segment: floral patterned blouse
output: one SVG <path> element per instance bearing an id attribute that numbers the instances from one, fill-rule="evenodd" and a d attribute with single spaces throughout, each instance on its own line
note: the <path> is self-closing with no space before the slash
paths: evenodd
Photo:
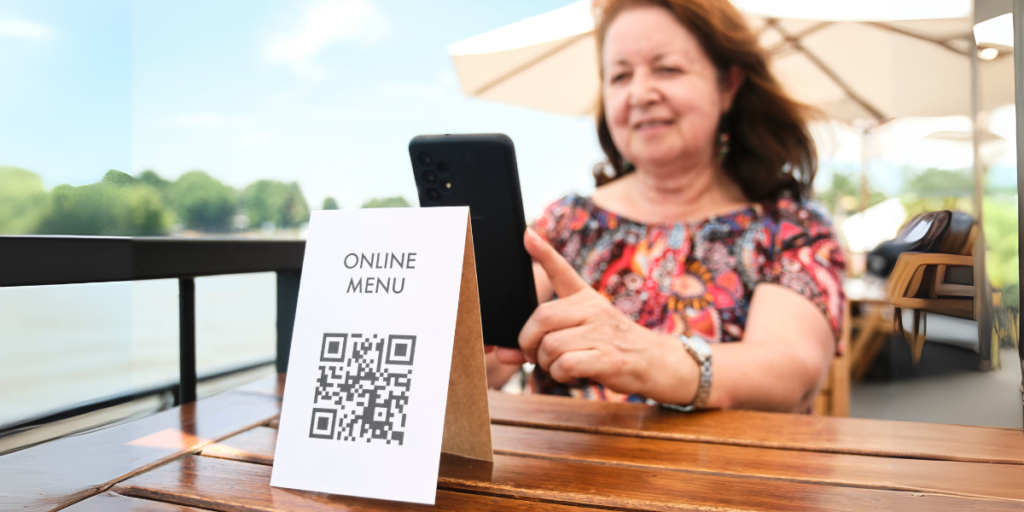
<path id="1" fill-rule="evenodd" d="M 643 326 L 658 332 L 699 336 L 712 343 L 741 341 L 755 285 L 764 281 L 784 286 L 805 296 L 824 313 L 837 339 L 841 327 L 844 297 L 841 285 L 845 262 L 827 215 L 812 203 L 799 202 L 785 197 L 700 221 L 669 224 L 648 224 L 630 220 L 596 206 L 590 198 L 571 194 L 549 206 L 533 227 L 559 251 L 584 279 L 622 311 Z M 530 392 L 573 396 L 598 400 L 645 401 L 640 395 L 620 395 L 587 378 L 560 384 L 538 367 L 528 385 Z M 845 349 L 837 342 L 837 353 Z"/>

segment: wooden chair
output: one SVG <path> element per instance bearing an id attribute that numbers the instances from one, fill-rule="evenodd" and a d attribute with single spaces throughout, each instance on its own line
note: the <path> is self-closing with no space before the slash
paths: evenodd
<path id="1" fill-rule="evenodd" d="M 853 287 L 843 285 L 851 313 L 846 317 L 851 331 L 848 345 L 850 377 L 852 381 L 860 381 L 870 368 L 875 358 L 892 334 L 894 321 L 893 308 L 888 301 L 888 294 L 882 285 L 876 286 L 866 285 L 862 282 L 857 282 Z"/>
<path id="2" fill-rule="evenodd" d="M 844 308 L 844 320 L 841 335 L 842 342 L 847 349 L 843 354 L 833 358 L 825 384 L 819 392 L 812 407 L 812 414 L 821 416 L 849 417 L 850 391 L 850 347 L 849 343 L 852 326 L 850 320 L 850 305 L 848 301 Z"/>
<path id="3" fill-rule="evenodd" d="M 902 333 L 911 349 L 913 361 L 916 365 L 920 360 L 927 333 L 927 313 L 936 313 L 976 321 L 978 325 L 979 352 L 982 356 L 982 371 L 998 367 L 998 350 L 993 348 L 992 294 L 984 268 L 984 242 L 980 227 L 974 222 L 964 242 L 957 252 L 908 252 L 900 255 L 889 281 L 889 301 L 895 308 L 895 318 L 896 330 Z M 910 329 L 904 324 L 902 309 L 912 310 L 913 314 Z"/>

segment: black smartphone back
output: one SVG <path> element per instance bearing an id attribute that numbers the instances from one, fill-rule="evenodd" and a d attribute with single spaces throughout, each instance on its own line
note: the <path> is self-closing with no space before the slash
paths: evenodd
<path id="1" fill-rule="evenodd" d="M 513 143 L 505 134 L 450 134 L 417 136 L 408 144 L 421 206 L 469 206 L 471 219 L 480 302 L 484 344 L 518 348 L 518 334 L 537 304 L 531 259 L 522 242 L 526 225 Z"/>

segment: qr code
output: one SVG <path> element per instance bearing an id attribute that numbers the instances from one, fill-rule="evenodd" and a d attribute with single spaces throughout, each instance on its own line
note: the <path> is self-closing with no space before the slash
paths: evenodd
<path id="1" fill-rule="evenodd" d="M 320 355 L 319 376 L 317 380 L 309 434 L 310 438 L 346 441 L 364 440 L 368 443 L 375 440 L 403 445 L 416 341 L 416 335 L 385 335 L 353 333 L 326 333 L 323 337 Z"/>

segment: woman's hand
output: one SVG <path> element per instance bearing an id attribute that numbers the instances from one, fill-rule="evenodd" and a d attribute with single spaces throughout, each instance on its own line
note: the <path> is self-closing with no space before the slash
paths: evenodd
<path id="1" fill-rule="evenodd" d="M 615 392 L 627 394 L 638 393 L 660 401 L 688 403 L 696 392 L 696 365 L 676 338 L 656 333 L 640 326 L 616 308 L 583 280 L 560 254 L 532 230 L 528 229 L 524 237 L 525 248 L 543 268 L 559 299 L 541 304 L 526 323 L 519 336 L 521 355 L 510 349 L 499 349 L 497 357 L 505 363 L 514 363 L 523 359 L 537 364 L 559 382 L 567 382 L 576 378 L 592 378 Z"/>

